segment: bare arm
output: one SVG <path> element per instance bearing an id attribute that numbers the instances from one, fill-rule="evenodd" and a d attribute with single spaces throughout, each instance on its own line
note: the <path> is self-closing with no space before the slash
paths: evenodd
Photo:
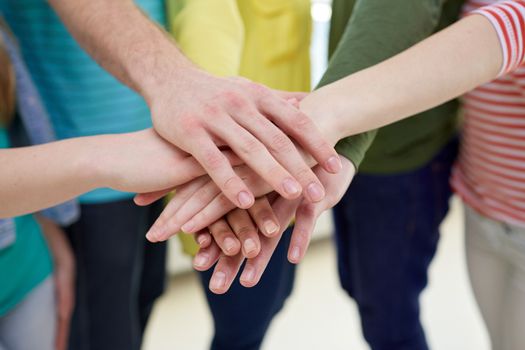
<path id="1" fill-rule="evenodd" d="M 279 193 L 288 199 L 300 197 L 303 188 L 309 200 L 316 201 L 323 199 L 324 191 L 320 182 L 302 158 L 289 137 L 293 138 L 328 171 L 337 172 L 342 168 L 334 149 L 322 137 L 320 133 L 308 117 L 288 104 L 282 96 L 262 86 L 245 80 L 218 78 L 197 69 L 184 57 L 162 29 L 150 21 L 131 0 L 108 1 L 104 0 L 50 0 L 51 4 L 79 43 L 107 70 L 143 96 L 150 107 L 155 128 L 164 138 L 195 157 L 230 200 L 238 206 L 244 208 L 250 207 L 254 200 L 253 195 L 219 150 L 217 144 L 226 144 Z"/>
<path id="2" fill-rule="evenodd" d="M 0 218 L 12 217 L 36 211 L 62 202 L 99 187 L 106 187 L 129 192 L 147 192 L 166 189 L 182 184 L 205 173 L 203 168 L 191 157 L 165 141 L 151 129 L 130 134 L 98 136 L 73 139 L 37 146 L 14 149 L 0 149 Z M 227 157 L 235 163 L 239 161 L 233 157 Z"/>
<path id="3" fill-rule="evenodd" d="M 359 72 L 316 91 L 304 100 L 301 107 L 304 111 L 314 117 L 329 118 L 334 130 L 339 130 L 338 139 L 383 126 L 433 107 L 463 94 L 484 83 L 496 78 L 502 65 L 502 55 L 500 43 L 495 30 L 487 19 L 479 15 L 472 15 L 425 40 L 406 51 L 377 65 Z"/>
<path id="4" fill-rule="evenodd" d="M 327 140 L 336 140 L 385 125 L 428 109 L 464 93 L 485 82 L 494 79 L 498 74 L 502 65 L 501 47 L 496 32 L 488 20 L 478 15 L 472 15 L 406 51 L 384 62 L 359 72 L 319 89 L 308 96 L 301 103 L 301 109 L 313 118 Z M 196 201 L 180 196 L 173 199 L 174 207 L 179 208 L 173 212 L 166 211 L 159 219 L 159 223 L 168 222 L 166 217 L 172 217 L 169 221 L 177 230 L 168 229 L 160 230 L 159 236 L 165 238 L 182 227 L 192 232 L 203 228 L 219 218 L 234 206 L 217 191 L 206 190 L 209 197 L 199 195 L 199 205 L 195 206 Z M 243 176 L 247 179 L 258 179 L 250 185 L 256 195 L 266 194 L 270 189 L 255 176 L 248 168 L 247 173 Z M 154 225 L 153 232 L 160 226 Z M 177 202 L 184 202 L 179 206 Z"/>

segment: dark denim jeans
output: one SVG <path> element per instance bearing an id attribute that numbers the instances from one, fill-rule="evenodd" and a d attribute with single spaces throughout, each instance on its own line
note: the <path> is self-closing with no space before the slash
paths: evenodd
<path id="1" fill-rule="evenodd" d="M 292 292 L 295 273 L 295 266 L 287 261 L 287 253 L 292 229 L 288 229 L 283 236 L 267 268 L 258 285 L 252 288 L 245 288 L 236 280 L 229 291 L 223 295 L 217 295 L 210 292 L 208 286 L 213 269 L 200 274 L 203 288 L 206 292 L 208 303 L 214 319 L 215 332 L 211 347 L 212 350 L 256 350 L 260 348 L 266 332 L 273 318 L 282 308 L 286 299 Z"/>
<path id="2" fill-rule="evenodd" d="M 342 286 L 358 304 L 364 335 L 373 350 L 428 350 L 423 328 L 420 322 L 419 296 L 427 284 L 427 269 L 434 256 L 439 238 L 439 226 L 448 211 L 451 192 L 449 181 L 451 168 L 457 153 L 457 141 L 453 141 L 425 166 L 415 171 L 397 175 L 357 175 L 341 202 L 334 209 L 339 276 Z"/>
<path id="3" fill-rule="evenodd" d="M 165 279 L 166 244 L 151 244 L 145 240 L 145 232 L 159 215 L 162 209 L 161 201 L 147 207 L 137 207 L 131 199 L 111 203 L 82 205 L 82 212 L 80 220 L 67 229 L 76 256 L 77 270 L 76 306 L 71 327 L 70 350 L 139 350 L 144 330 L 155 300 L 164 291 Z"/>

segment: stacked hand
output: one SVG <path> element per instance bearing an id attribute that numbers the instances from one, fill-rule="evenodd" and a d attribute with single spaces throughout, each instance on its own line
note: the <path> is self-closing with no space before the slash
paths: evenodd
<path id="1" fill-rule="evenodd" d="M 337 154 L 331 145 L 325 140 L 312 120 L 286 100 L 293 98 L 300 98 L 305 94 L 296 94 L 273 91 L 263 86 L 241 78 L 217 78 L 197 69 L 187 68 L 182 73 L 157 85 L 155 91 L 148 100 L 151 110 L 155 128 L 160 135 L 177 147 L 190 154 L 199 162 L 227 199 L 237 207 L 247 209 L 254 204 L 254 195 L 240 175 L 234 171 L 230 163 L 222 153 L 219 147 L 227 146 L 248 166 L 252 169 L 275 191 L 285 198 L 294 199 L 304 194 L 311 202 L 318 202 L 325 196 L 323 187 L 292 141 L 292 138 L 327 171 L 333 173 L 340 171 L 341 165 Z"/>
<path id="2" fill-rule="evenodd" d="M 209 98 L 196 101 L 189 95 L 187 104 L 178 104 L 175 116 L 177 127 L 171 127 L 173 120 L 163 114 L 167 107 L 154 101 L 181 101 L 181 90 L 172 99 L 162 96 L 150 100 L 156 129 L 165 138 L 193 156 L 207 173 L 181 186 L 137 196 L 136 201 L 139 205 L 150 204 L 175 188 L 176 194 L 147 234 L 149 240 L 155 242 L 165 240 L 181 231 L 194 234 L 202 249 L 195 259 L 195 269 L 208 269 L 219 260 L 210 288 L 217 293 L 225 292 L 235 277 L 242 262 L 249 259 L 241 279 L 244 285 L 251 286 L 256 284 L 265 268 L 282 234 L 295 215 L 297 221 L 289 254 L 290 262 L 298 263 L 304 254 L 317 217 L 325 210 L 336 204 L 350 183 L 355 170 L 349 161 L 338 156 L 332 146 L 337 140 L 326 141 L 312 120 L 300 111 L 297 101 L 305 95 L 276 92 L 243 79 L 230 80 L 219 90 L 208 79 L 217 79 L 196 71 L 193 80 L 187 83 L 195 89 L 195 85 L 203 87 L 200 92 Z M 229 146 L 230 160 L 224 155 L 224 146 Z M 204 105 L 194 106 L 200 101 L 207 101 Z M 204 111 L 205 115 L 191 112 Z"/>
<path id="3" fill-rule="evenodd" d="M 314 203 L 303 197 L 289 201 L 273 191 L 265 182 L 246 166 L 236 167 L 236 172 L 242 175 L 251 190 L 258 196 L 253 206 L 247 210 L 237 208 L 225 198 L 216 185 L 206 176 L 194 180 L 181 187 L 148 233 L 148 238 L 153 241 L 166 240 L 184 227 L 186 232 L 194 234 L 200 249 L 194 260 L 194 268 L 203 272 L 216 264 L 215 270 L 210 283 L 210 289 L 217 294 L 226 292 L 235 278 L 243 262 L 248 259 L 239 281 L 245 286 L 250 287 L 256 285 L 265 269 L 284 231 L 295 216 L 295 223 L 288 254 L 289 261 L 293 263 L 300 262 L 306 251 L 317 219 L 321 213 L 335 205 L 345 193 L 355 173 L 355 169 L 352 163 L 344 157 L 339 157 L 344 168 L 337 174 L 330 174 L 317 165 L 313 170 L 325 188 L 327 194 L 322 201 Z M 157 196 L 143 194 L 135 199 L 141 204 L 147 204 Z"/>

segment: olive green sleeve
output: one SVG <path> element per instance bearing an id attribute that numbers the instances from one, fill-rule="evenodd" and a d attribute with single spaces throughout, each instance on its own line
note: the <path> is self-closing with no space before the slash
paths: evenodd
<path id="1" fill-rule="evenodd" d="M 334 0 L 330 49 L 335 48 L 327 70 L 320 82 L 319 87 L 329 84 L 356 72 L 381 62 L 403 51 L 432 34 L 438 26 L 445 0 Z M 358 168 L 367 150 L 374 140 L 377 131 L 371 131 L 341 140 L 336 147 L 338 152 L 352 161 Z M 340 37 L 337 46 L 334 42 Z"/>

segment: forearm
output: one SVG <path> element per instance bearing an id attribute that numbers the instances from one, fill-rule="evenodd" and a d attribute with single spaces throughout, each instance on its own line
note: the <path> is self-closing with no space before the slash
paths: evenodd
<path id="1" fill-rule="evenodd" d="M 109 1 L 103 0 L 49 0 L 51 4 L 71 33 L 83 47 L 97 62 L 114 76 L 149 100 L 154 90 L 169 79 L 174 79 L 183 68 L 192 67 L 191 63 L 181 54 L 175 44 L 163 30 L 144 15 L 138 7 L 130 0 Z"/>
<path id="2" fill-rule="evenodd" d="M 496 78 L 502 65 L 502 55 L 499 41 L 496 32 L 488 20 L 479 15 L 472 15 L 427 39 L 408 50 L 382 63 L 359 72 L 316 91 L 310 100 L 324 101 L 324 115 L 329 118 L 333 129 L 339 131 L 338 138 L 342 138 L 380 127 L 436 106 L 446 101 L 461 95 L 484 83 Z M 321 108 L 312 105 L 312 109 Z"/>
<path id="3" fill-rule="evenodd" d="M 331 48 L 332 55 L 329 66 L 320 83 L 320 87 L 333 83 L 352 74 L 379 63 L 398 54 L 431 35 L 440 27 L 449 24 L 454 18 L 453 14 L 459 13 L 459 2 L 454 0 L 444 5 L 444 1 L 426 0 L 395 0 L 386 2 L 382 0 L 360 0 L 354 1 L 337 0 L 333 1 L 334 11 L 331 30 Z M 339 153 L 352 160 L 357 167 L 364 157 L 366 151 L 375 139 L 376 130 L 346 138 L 340 141 L 336 148 Z M 323 111 L 327 106 L 313 95 L 305 104 L 306 110 L 313 110 L 311 116 L 325 122 L 326 116 Z"/>
<path id="4" fill-rule="evenodd" d="M 52 206 L 75 197 L 94 188 L 106 186 L 109 182 L 109 178 L 104 177 L 102 171 L 104 159 L 101 142 L 107 137 L 96 137 L 74 139 L 37 146 L 14 149 L 0 150 L 0 191 L 0 217 L 3 218 L 16 216 Z"/>

